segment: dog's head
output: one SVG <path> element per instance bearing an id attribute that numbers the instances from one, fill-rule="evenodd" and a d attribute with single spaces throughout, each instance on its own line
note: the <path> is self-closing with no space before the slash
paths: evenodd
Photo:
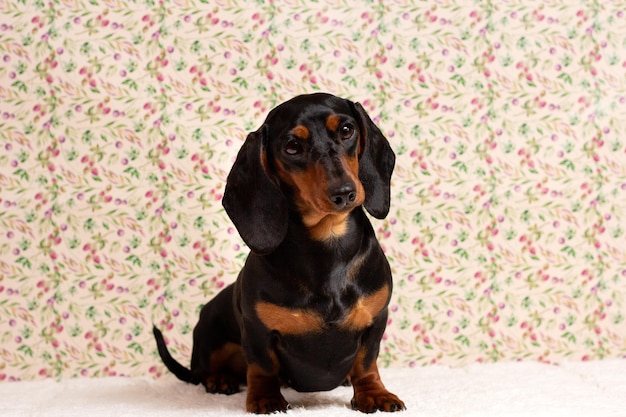
<path id="1" fill-rule="evenodd" d="M 361 205 L 374 217 L 381 219 L 388 215 L 390 199 L 390 180 L 395 161 L 395 156 L 387 140 L 360 104 L 328 94 L 317 93 L 299 96 L 281 104 L 272 110 L 259 130 L 249 134 L 239 153 L 228 177 L 223 202 L 226 211 L 244 240 L 255 253 L 264 254 L 272 252 L 283 240 L 287 232 L 289 210 L 298 211 L 312 238 L 321 241 L 344 235 L 346 226 L 345 221 L 350 211 Z"/>

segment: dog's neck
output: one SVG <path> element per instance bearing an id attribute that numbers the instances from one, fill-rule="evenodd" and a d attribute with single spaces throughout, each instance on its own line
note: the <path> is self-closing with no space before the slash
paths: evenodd
<path id="1" fill-rule="evenodd" d="M 360 205 L 352 210 L 341 213 L 309 215 L 305 216 L 298 210 L 290 211 L 287 236 L 284 243 L 293 247 L 293 242 L 302 242 L 304 235 L 313 246 L 330 252 L 326 257 L 335 252 L 349 253 L 358 250 L 364 234 L 371 230 L 371 224 L 368 228 L 363 224 L 367 223 L 365 213 Z M 345 246 L 343 250 L 338 250 L 338 248 Z"/>
<path id="2" fill-rule="evenodd" d="M 323 213 L 311 213 L 302 215 L 302 219 L 303 223 L 308 230 L 309 236 L 314 240 L 322 242 L 328 242 L 343 237 L 348 230 L 348 218 L 351 212 L 346 212 L 344 213 L 333 213 L 329 214 Z"/>
<path id="3" fill-rule="evenodd" d="M 376 238 L 372 227 L 362 207 L 359 206 L 346 214 L 344 225 L 345 229 L 341 236 L 337 236 L 323 240 L 318 240 L 311 236 L 307 227 L 303 222 L 299 212 L 291 210 L 288 229 L 286 237 L 277 249 L 266 257 L 268 264 L 280 264 L 282 268 L 298 275 L 299 286 L 305 285 L 310 294 L 318 294 L 342 293 L 348 285 L 352 285 L 358 274 L 354 273 L 362 265 L 378 264 L 383 259 L 375 248 Z"/>

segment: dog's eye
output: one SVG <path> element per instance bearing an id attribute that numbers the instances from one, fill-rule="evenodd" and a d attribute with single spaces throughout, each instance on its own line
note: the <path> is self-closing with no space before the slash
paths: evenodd
<path id="1" fill-rule="evenodd" d="M 340 135 L 341 139 L 345 140 L 349 139 L 353 137 L 355 132 L 355 126 L 349 123 L 347 123 L 340 127 Z"/>
<path id="2" fill-rule="evenodd" d="M 303 149 L 300 143 L 295 140 L 291 140 L 286 143 L 286 144 L 284 149 L 285 153 L 292 156 L 297 155 L 303 152 Z"/>

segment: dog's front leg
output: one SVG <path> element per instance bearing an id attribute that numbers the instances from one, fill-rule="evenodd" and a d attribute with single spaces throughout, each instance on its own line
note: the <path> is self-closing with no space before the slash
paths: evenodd
<path id="1" fill-rule="evenodd" d="M 384 331 L 387 317 L 385 313 L 377 318 L 373 326 L 367 330 L 362 340 L 362 344 L 349 375 L 354 391 L 354 396 L 351 402 L 352 408 L 367 413 L 372 413 L 378 411 L 392 412 L 406 410 L 404 403 L 397 396 L 386 389 L 380 377 L 376 361 L 378 356 L 380 340 Z"/>
<path id="2" fill-rule="evenodd" d="M 378 411 L 392 412 L 405 410 L 405 404 L 394 394 L 388 391 L 384 386 L 381 380 L 375 359 L 368 367 L 360 358 L 366 355 L 363 351 L 359 356 L 350 376 L 354 391 L 354 396 L 351 402 L 352 408 L 359 411 L 367 413 L 372 413 Z"/>
<path id="3" fill-rule="evenodd" d="M 268 414 L 287 411 L 290 407 L 287 401 L 285 400 L 280 391 L 280 383 L 278 375 L 278 367 L 275 360 L 275 367 L 269 372 L 259 365 L 254 363 L 249 363 L 247 373 L 247 389 L 246 408 L 248 412 L 258 414 Z"/>
<path id="4" fill-rule="evenodd" d="M 263 326 L 244 321 L 245 331 L 242 332 L 242 342 L 248 366 L 246 375 L 247 385 L 246 410 L 251 413 L 260 414 L 269 414 L 277 412 L 284 412 L 289 409 L 289 405 L 280 392 L 280 381 L 279 374 L 280 366 L 276 354 L 271 346 L 270 339 Z"/>

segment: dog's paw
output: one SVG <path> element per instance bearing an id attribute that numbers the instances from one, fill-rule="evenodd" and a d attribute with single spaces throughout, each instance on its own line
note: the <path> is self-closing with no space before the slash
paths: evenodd
<path id="1" fill-rule="evenodd" d="M 248 398 L 246 402 L 246 406 L 247 412 L 257 414 L 270 414 L 278 412 L 285 412 L 291 408 L 288 402 L 284 398 L 280 393 L 278 396 L 255 398 Z"/>
<path id="2" fill-rule="evenodd" d="M 373 413 L 377 411 L 391 412 L 402 411 L 406 409 L 404 403 L 395 395 L 387 391 L 382 391 L 378 392 L 365 392 L 356 394 L 351 401 L 352 409 L 367 413 Z"/>
<path id="3" fill-rule="evenodd" d="M 205 388 L 208 393 L 216 393 L 228 395 L 231 395 L 239 392 L 240 390 L 239 380 L 235 377 L 230 375 L 224 374 L 214 374 L 207 377 L 204 383 Z"/>

